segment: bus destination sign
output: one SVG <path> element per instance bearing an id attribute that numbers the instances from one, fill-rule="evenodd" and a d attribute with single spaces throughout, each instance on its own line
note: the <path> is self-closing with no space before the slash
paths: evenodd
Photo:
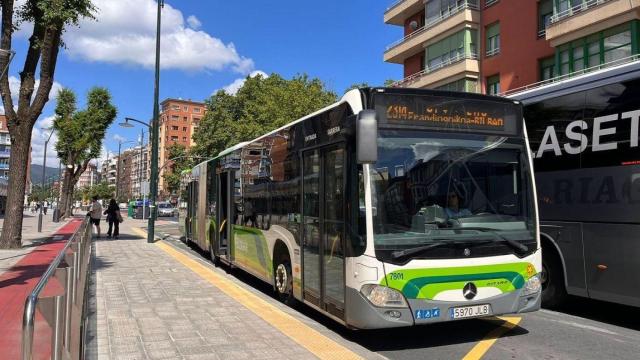
<path id="1" fill-rule="evenodd" d="M 479 132 L 506 135 L 516 135 L 519 128 L 517 124 L 517 107 L 512 104 L 488 100 L 482 100 L 463 98 L 452 98 L 429 95 L 410 95 L 380 94 L 375 98 L 376 110 L 380 120 L 388 124 L 410 125 L 443 130 L 469 132 Z"/>

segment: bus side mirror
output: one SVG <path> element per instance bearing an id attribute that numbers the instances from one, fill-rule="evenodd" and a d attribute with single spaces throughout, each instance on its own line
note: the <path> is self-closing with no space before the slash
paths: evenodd
<path id="1" fill-rule="evenodd" d="M 358 113 L 356 120 L 356 155 L 358 164 L 365 164 L 377 162 L 377 123 L 376 112 L 373 110 L 363 110 Z"/>

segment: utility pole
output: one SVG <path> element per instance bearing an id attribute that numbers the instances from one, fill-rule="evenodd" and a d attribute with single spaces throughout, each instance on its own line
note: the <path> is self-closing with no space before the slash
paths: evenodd
<path id="1" fill-rule="evenodd" d="M 158 188 L 158 147 L 159 125 L 159 87 L 160 65 L 160 49 L 161 27 L 161 11 L 164 1 L 159 0 L 157 10 L 156 52 L 155 65 L 154 103 L 153 108 L 152 131 L 151 139 L 152 143 L 151 150 L 151 168 L 150 191 L 150 215 L 148 220 L 147 237 L 147 243 L 154 243 L 154 231 L 156 212 L 156 200 Z"/>
<path id="2" fill-rule="evenodd" d="M 45 142 L 44 151 L 43 166 L 41 182 L 41 193 L 44 194 L 45 182 L 45 176 L 47 153 L 48 142 L 49 142 L 54 131 L 52 128 L 51 131 L 46 141 Z M 41 199 L 40 204 L 41 202 L 40 209 L 38 219 L 38 226 L 37 228 L 38 232 L 42 232 L 42 227 L 43 207 L 44 203 Z"/>

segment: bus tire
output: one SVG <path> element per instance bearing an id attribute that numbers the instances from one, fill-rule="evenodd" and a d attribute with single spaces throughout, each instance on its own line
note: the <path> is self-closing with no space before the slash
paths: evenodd
<path id="1" fill-rule="evenodd" d="M 288 305 L 293 305 L 295 301 L 293 294 L 293 278 L 291 268 L 290 260 L 286 257 L 282 256 L 278 262 L 277 260 L 274 269 L 274 285 L 277 297 L 282 302 Z"/>
<path id="2" fill-rule="evenodd" d="M 561 307 L 567 299 L 567 294 L 565 286 L 563 269 L 560 259 L 555 250 L 552 247 L 548 246 L 543 248 L 541 280 L 542 284 L 542 304 L 544 307 L 553 309 Z"/>

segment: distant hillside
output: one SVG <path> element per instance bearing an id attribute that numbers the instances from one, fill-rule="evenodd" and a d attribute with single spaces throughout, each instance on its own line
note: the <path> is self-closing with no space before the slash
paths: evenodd
<path id="1" fill-rule="evenodd" d="M 42 165 L 36 164 L 31 164 L 31 180 L 34 185 L 40 184 L 42 180 L 42 169 L 43 169 Z M 45 182 L 49 182 L 53 179 L 54 181 L 58 180 L 59 175 L 57 167 L 46 167 L 45 174 Z"/>

